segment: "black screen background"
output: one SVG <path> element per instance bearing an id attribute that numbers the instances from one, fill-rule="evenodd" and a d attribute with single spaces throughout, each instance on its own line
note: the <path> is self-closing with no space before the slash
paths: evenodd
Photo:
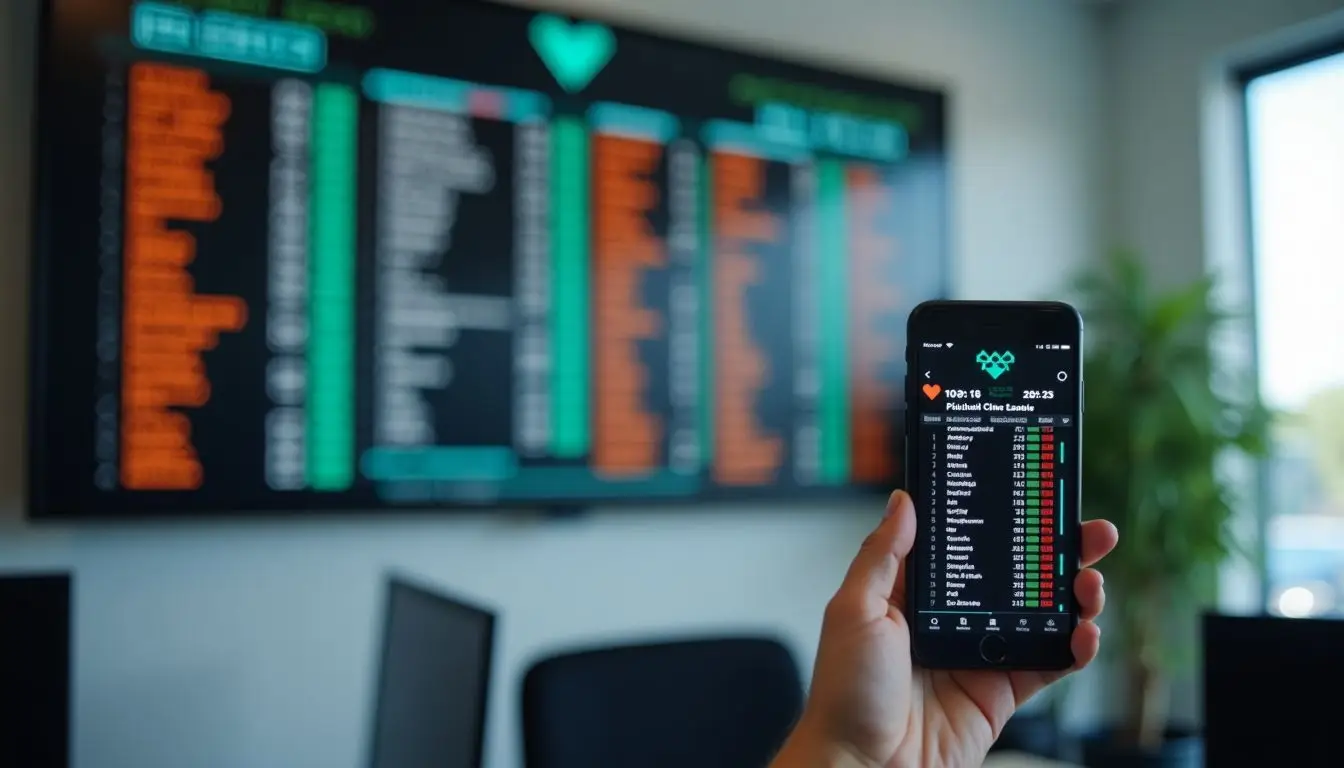
<path id="1" fill-rule="evenodd" d="M 1066 336 L 1031 338 L 1015 333 L 952 334 L 911 340 L 911 397 L 918 396 L 911 410 L 911 489 L 918 513 L 918 534 L 908 578 L 913 578 L 919 632 L 1056 632 L 1071 626 L 1072 582 L 1077 566 L 1078 425 L 1079 339 Z M 990 417 L 1024 417 L 1034 423 L 1039 417 L 1057 416 L 1049 426 L 1057 444 L 1064 444 L 1064 460 L 1055 462 L 1054 514 L 1056 531 L 1062 517 L 1063 535 L 1053 535 L 1052 566 L 1062 558 L 1063 568 L 1053 567 L 1053 605 L 1048 608 L 1012 604 L 1019 590 L 1014 573 L 1014 555 L 1028 556 L 1025 542 L 1015 542 L 1013 498 L 1014 478 L 1013 436 L 1017 425 L 994 424 L 994 432 L 946 432 L 941 424 L 924 422 L 926 417 L 978 419 L 980 424 L 960 423 L 959 427 L 983 427 Z M 984 371 L 976 358 L 981 351 L 992 353 L 1011 351 L 1016 361 L 996 380 Z M 993 411 L 951 410 L 950 403 L 1032 405 L 1035 411 Z M 980 579 L 952 579 L 949 556 L 964 556 Z M 970 512 L 966 517 L 985 521 L 980 525 L 948 524 L 949 499 Z M 970 475 L 954 482 L 974 481 L 974 488 L 957 487 L 971 495 L 948 497 L 948 472 Z M 949 434 L 971 435 L 968 451 L 949 451 Z M 1054 393 L 1051 399 L 1024 397 L 1027 391 Z M 947 453 L 961 454 L 965 468 L 954 466 Z M 940 389 L 932 400 L 922 392 L 926 384 Z M 1036 345 L 1066 345 L 1072 349 L 1035 349 Z M 949 535 L 970 538 L 950 545 Z"/>

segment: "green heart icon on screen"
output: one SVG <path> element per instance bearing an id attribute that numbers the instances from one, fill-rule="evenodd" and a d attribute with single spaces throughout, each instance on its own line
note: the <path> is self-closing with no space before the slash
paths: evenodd
<path id="1" fill-rule="evenodd" d="M 592 23 L 572 24 L 562 18 L 547 14 L 535 16 L 530 25 L 529 36 L 531 44 L 561 87 L 572 93 L 584 89 L 610 60 L 615 52 L 616 38 L 608 27 Z"/>

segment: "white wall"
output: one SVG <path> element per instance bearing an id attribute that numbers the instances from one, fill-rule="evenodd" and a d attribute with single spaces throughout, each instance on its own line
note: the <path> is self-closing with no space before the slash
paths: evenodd
<path id="1" fill-rule="evenodd" d="M 387 566 L 403 568 L 500 607 L 503 613 L 487 762 L 500 767 L 518 766 L 517 679 L 526 660 L 554 645 L 654 632 L 741 627 L 780 631 L 809 665 L 821 609 L 862 536 L 879 515 L 876 507 L 839 505 L 826 509 L 629 510 L 562 524 L 484 518 L 228 522 L 0 531 L 0 567 L 72 566 L 78 572 L 75 719 L 75 754 L 80 767 L 356 767 L 364 756 L 380 573 Z M 1009 298 L 1047 296 L 1100 247 L 1101 63 L 1099 31 L 1089 8 L 1073 0 L 834 0 L 610 0 L 581 4 L 712 40 L 730 40 L 945 86 L 952 97 L 955 286 L 964 297 Z M 22 315 L 29 61 L 28 0 L 0 2 L 0 42 L 14 35 L 21 45 L 0 48 L 0 316 L 0 467 L 0 491 L 16 511 L 21 450 Z"/>
<path id="2" fill-rule="evenodd" d="M 1211 130 L 1226 138 L 1225 125 L 1209 125 L 1210 119 L 1223 123 L 1236 118 L 1224 111 L 1210 115 L 1210 99 L 1219 85 L 1225 85 L 1228 66 L 1245 56 L 1288 49 L 1320 31 L 1339 26 L 1322 18 L 1344 7 L 1342 0 L 1119 0 L 1107 15 L 1107 90 L 1105 104 L 1109 147 L 1107 233 L 1113 242 L 1139 249 L 1165 280 L 1187 280 L 1202 274 L 1211 251 L 1241 248 L 1237 235 L 1240 200 L 1225 193 L 1240 181 L 1231 173 L 1207 174 L 1211 162 L 1225 166 L 1234 147 L 1210 134 Z"/>

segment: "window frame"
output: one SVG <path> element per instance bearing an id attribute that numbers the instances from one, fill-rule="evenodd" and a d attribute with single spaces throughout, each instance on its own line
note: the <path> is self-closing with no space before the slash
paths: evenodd
<path id="1" fill-rule="evenodd" d="M 1238 172 L 1241 189 L 1241 234 L 1244 244 L 1241 267 L 1245 269 L 1251 337 L 1248 341 L 1250 358 L 1254 371 L 1253 384 L 1256 397 L 1262 397 L 1260 382 L 1261 353 L 1259 332 L 1261 315 L 1258 298 L 1255 201 L 1256 189 L 1253 172 L 1250 106 L 1247 89 L 1258 79 L 1344 53 L 1344 32 L 1338 32 L 1305 45 L 1243 62 L 1230 70 L 1236 100 Z M 1270 615 L 1271 587 L 1268 560 L 1269 519 L 1272 514 L 1270 464 L 1264 459 L 1256 462 L 1254 474 L 1255 536 L 1254 548 L 1259 586 L 1259 612 Z"/>

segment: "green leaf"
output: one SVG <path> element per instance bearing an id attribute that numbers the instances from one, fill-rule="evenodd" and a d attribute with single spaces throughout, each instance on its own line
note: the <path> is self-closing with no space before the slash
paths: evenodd
<path id="1" fill-rule="evenodd" d="M 1150 316 L 1147 330 L 1151 337 L 1160 339 L 1175 335 L 1183 330 L 1206 325 L 1211 318 L 1208 309 L 1208 303 L 1213 284 L 1208 278 L 1196 281 L 1181 289 L 1156 299 Z"/>

